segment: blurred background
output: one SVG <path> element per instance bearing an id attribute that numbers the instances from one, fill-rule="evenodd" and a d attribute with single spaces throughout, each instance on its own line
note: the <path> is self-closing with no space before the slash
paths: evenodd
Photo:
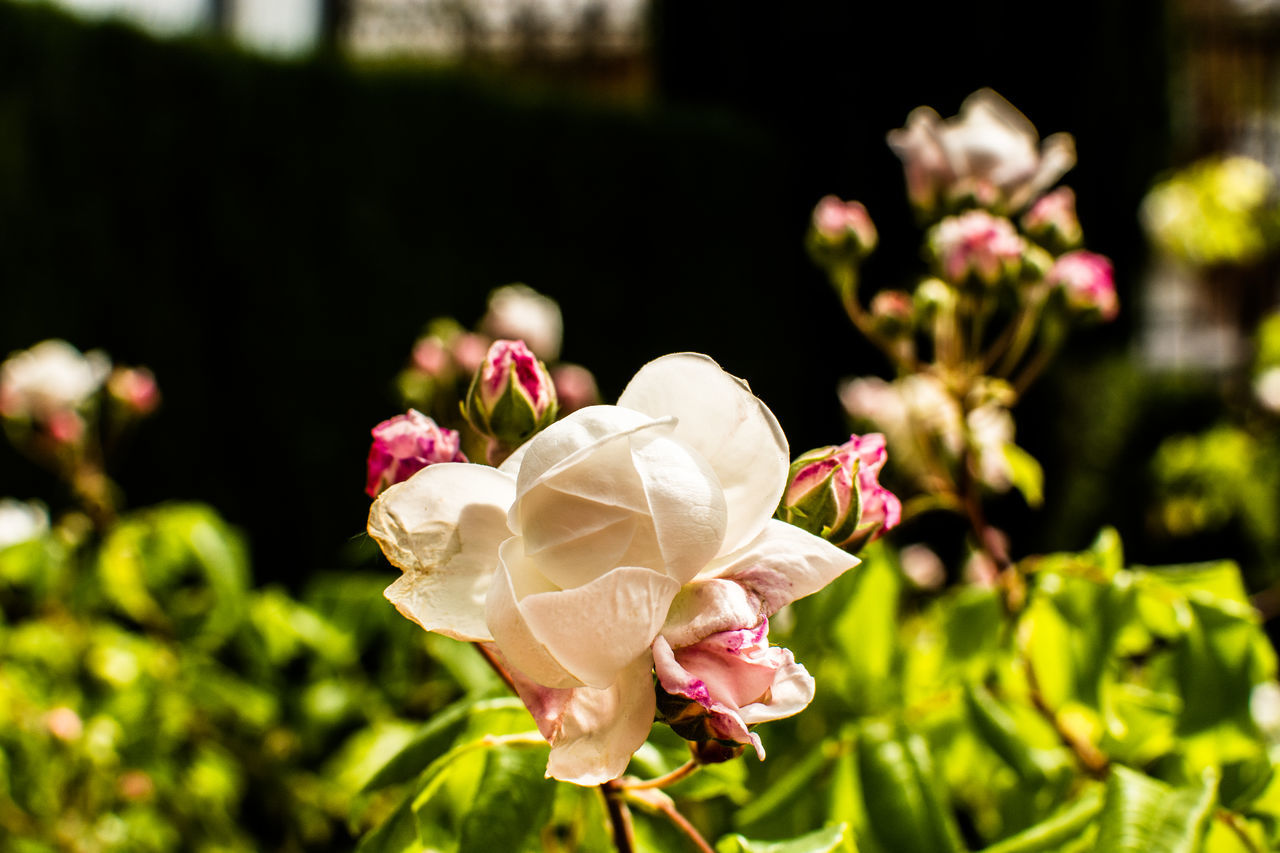
<path id="1" fill-rule="evenodd" d="M 920 267 L 900 166 L 883 137 L 921 103 L 952 116 L 967 93 L 989 85 L 1017 105 L 1044 135 L 1067 130 L 1076 137 L 1080 164 L 1069 174 L 1090 248 L 1113 258 L 1122 307 L 1119 322 L 1074 335 L 1067 354 L 1019 410 L 1019 441 L 1046 464 L 1046 507 L 1033 514 L 1014 496 L 995 508 L 1018 553 L 1084 546 L 1102 523 L 1116 523 L 1135 562 L 1230 554 L 1255 566 L 1258 587 L 1272 577 L 1272 562 L 1237 506 L 1171 536 L 1152 459 L 1163 439 L 1215 425 L 1249 390 L 1255 326 L 1276 299 L 1272 246 L 1203 256 L 1156 247 L 1139 224 L 1143 196 L 1174 169 L 1229 151 L 1280 167 L 1280 4 L 1259 0 L 1088 0 L 1049 25 L 1014 1 L 923 10 L 912 4 L 746 4 L 685 0 L 2 0 L 0 10 L 0 353 L 55 336 L 155 370 L 165 402 L 131 447 L 118 478 L 137 507 L 172 497 L 209 502 L 248 534 L 257 578 L 298 585 L 310 572 L 354 559 L 369 501 L 361 489 L 371 425 L 399 411 L 393 381 L 427 320 L 443 314 L 474 323 L 492 287 L 520 280 L 560 301 L 565 322 L 564 358 L 592 368 L 608 401 L 649 357 L 684 348 L 706 352 L 749 381 L 780 418 L 796 453 L 848 435 L 834 388 L 843 376 L 885 373 L 889 366 L 853 331 L 802 244 L 812 205 L 827 192 L 866 202 L 882 237 L 866 273 L 876 286 L 909 286 Z M 54 481 L 6 447 L 0 449 L 0 492 L 20 497 L 57 494 Z"/>

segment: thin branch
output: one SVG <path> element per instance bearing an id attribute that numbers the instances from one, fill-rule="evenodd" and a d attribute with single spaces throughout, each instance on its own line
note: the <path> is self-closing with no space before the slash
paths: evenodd
<path id="1" fill-rule="evenodd" d="M 1238 815 L 1225 809 L 1218 809 L 1215 815 L 1216 818 L 1230 829 L 1249 853 L 1262 853 L 1244 828 L 1240 823 Z"/>
<path id="2" fill-rule="evenodd" d="M 1109 767 L 1109 758 L 1090 743 L 1069 730 L 1063 725 L 1058 716 L 1048 704 L 1041 691 L 1037 677 L 1030 659 L 1024 656 L 1023 663 L 1032 702 L 1037 711 L 1053 726 L 1063 744 L 1070 748 L 1086 771 L 1095 779 L 1102 780 L 1106 777 Z"/>
<path id="3" fill-rule="evenodd" d="M 669 773 L 662 776 L 647 780 L 619 781 L 619 787 L 629 791 L 644 789 L 658 789 L 667 787 L 684 779 L 699 769 L 703 765 L 696 759 L 690 759 L 689 761 Z"/>
<path id="4" fill-rule="evenodd" d="M 616 780 L 601 784 L 599 788 L 604 798 L 611 825 L 614 843 L 618 853 L 634 853 L 635 849 L 634 827 L 630 811 L 622 796 L 622 791 Z"/>
<path id="5" fill-rule="evenodd" d="M 629 799 L 653 811 L 661 813 L 686 835 L 701 853 L 717 853 L 686 817 L 677 809 L 673 800 L 663 792 L 655 789 L 622 789 Z"/>

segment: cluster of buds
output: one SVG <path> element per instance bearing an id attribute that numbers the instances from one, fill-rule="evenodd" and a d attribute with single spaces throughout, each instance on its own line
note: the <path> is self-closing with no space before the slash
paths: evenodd
<path id="1" fill-rule="evenodd" d="M 989 287 L 1004 282 L 1017 280 L 1026 244 L 1008 219 L 975 208 L 960 215 L 945 218 L 930 231 L 928 238 L 929 253 L 939 276 L 954 285 L 963 286 L 973 283 Z"/>
<path id="2" fill-rule="evenodd" d="M 26 350 L 13 353 L 0 366 L 0 416 L 8 422 L 35 428 L 60 445 L 75 445 L 84 438 L 86 430 L 85 415 L 96 401 L 97 395 L 111 371 L 111 364 L 106 354 L 96 350 L 85 354 L 63 340 L 46 340 Z"/>
<path id="3" fill-rule="evenodd" d="M 879 484 L 878 476 L 887 458 L 885 435 L 872 433 L 861 436 L 854 434 L 844 445 L 819 448 L 802 455 L 791 464 L 786 488 L 775 517 L 821 537 L 854 553 L 897 525 L 901 518 L 901 505 L 897 497 Z"/>

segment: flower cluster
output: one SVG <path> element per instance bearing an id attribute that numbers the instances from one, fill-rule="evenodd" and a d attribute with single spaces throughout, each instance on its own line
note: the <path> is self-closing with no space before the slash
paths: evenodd
<path id="1" fill-rule="evenodd" d="M 403 574 L 386 592 L 401 612 L 427 630 L 486 645 L 506 669 L 551 747 L 547 775 L 588 786 L 618 777 L 647 736 L 657 711 L 688 736 L 763 746 L 749 727 L 801 711 L 813 696 L 814 682 L 788 651 L 768 646 L 768 620 L 780 607 L 820 589 L 858 562 L 845 551 L 800 528 L 772 518 L 787 483 L 789 450 L 773 414 L 746 386 L 703 355 L 676 354 L 649 363 L 635 376 L 614 406 L 587 406 L 540 431 L 495 469 L 477 464 L 435 463 L 382 493 L 370 508 L 369 533 Z"/>

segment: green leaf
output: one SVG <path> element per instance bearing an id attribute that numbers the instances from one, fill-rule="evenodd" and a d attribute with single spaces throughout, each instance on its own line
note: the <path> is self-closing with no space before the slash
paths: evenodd
<path id="1" fill-rule="evenodd" d="M 1097 786 L 1087 790 L 1074 802 L 1054 815 L 1019 833 L 984 849 L 983 853 L 1037 853 L 1060 850 L 1062 846 L 1081 837 L 1103 808 L 1103 787 Z"/>
<path id="2" fill-rule="evenodd" d="M 1010 477 L 1012 485 L 1021 492 L 1028 505 L 1033 508 L 1038 508 L 1043 502 L 1043 471 L 1038 461 L 1029 453 L 1011 442 L 1004 444 L 1004 454 L 1010 468 Z"/>
<path id="3" fill-rule="evenodd" d="M 495 748 L 489 751 L 474 804 L 462 822 L 460 843 L 458 853 L 487 853 L 522 850 L 549 820 L 556 790 L 555 781 L 544 778 L 547 756 L 546 749 Z"/>
<path id="4" fill-rule="evenodd" d="M 781 841 L 760 841 L 748 839 L 739 834 L 723 837 L 716 845 L 716 853 L 835 853 L 839 850 L 843 853 L 858 853 L 850 836 L 848 824 L 842 824 L 820 829 L 797 838 Z"/>
<path id="5" fill-rule="evenodd" d="M 413 807 L 414 797 L 412 793 L 404 798 L 388 818 L 381 824 L 362 838 L 356 848 L 355 853 L 414 853 L 422 849 L 418 837 Z"/>
<path id="6" fill-rule="evenodd" d="M 370 777 L 360 791 L 365 792 L 411 779 L 447 751 L 475 719 L 499 712 L 523 711 L 524 707 L 520 700 L 510 697 L 483 700 L 467 697 L 449 706 L 436 714 L 414 734 L 404 746 Z"/>
<path id="7" fill-rule="evenodd" d="M 945 796 L 937 787 L 937 776 L 924 740 L 899 726 L 876 722 L 862 726 L 857 743 L 858 765 L 866 810 L 870 823 L 869 830 L 877 842 L 887 850 L 898 851 L 955 853 L 963 848 Z"/>
<path id="8" fill-rule="evenodd" d="M 1040 749 L 1034 747 L 1028 734 L 1020 729 L 1017 721 L 985 687 L 976 684 L 967 686 L 965 693 L 966 704 L 975 730 L 982 740 L 1013 769 L 1024 782 L 1040 786 L 1051 778 L 1058 778 L 1071 769 L 1068 761 L 1059 750 Z"/>
<path id="9" fill-rule="evenodd" d="M 1213 774 L 1206 774 L 1200 786 L 1175 788 L 1120 765 L 1115 765 L 1107 782 L 1105 799 L 1099 819 L 1099 830 L 1095 848 L 1110 853 L 1197 853 L 1215 805 L 1217 780 Z"/>

